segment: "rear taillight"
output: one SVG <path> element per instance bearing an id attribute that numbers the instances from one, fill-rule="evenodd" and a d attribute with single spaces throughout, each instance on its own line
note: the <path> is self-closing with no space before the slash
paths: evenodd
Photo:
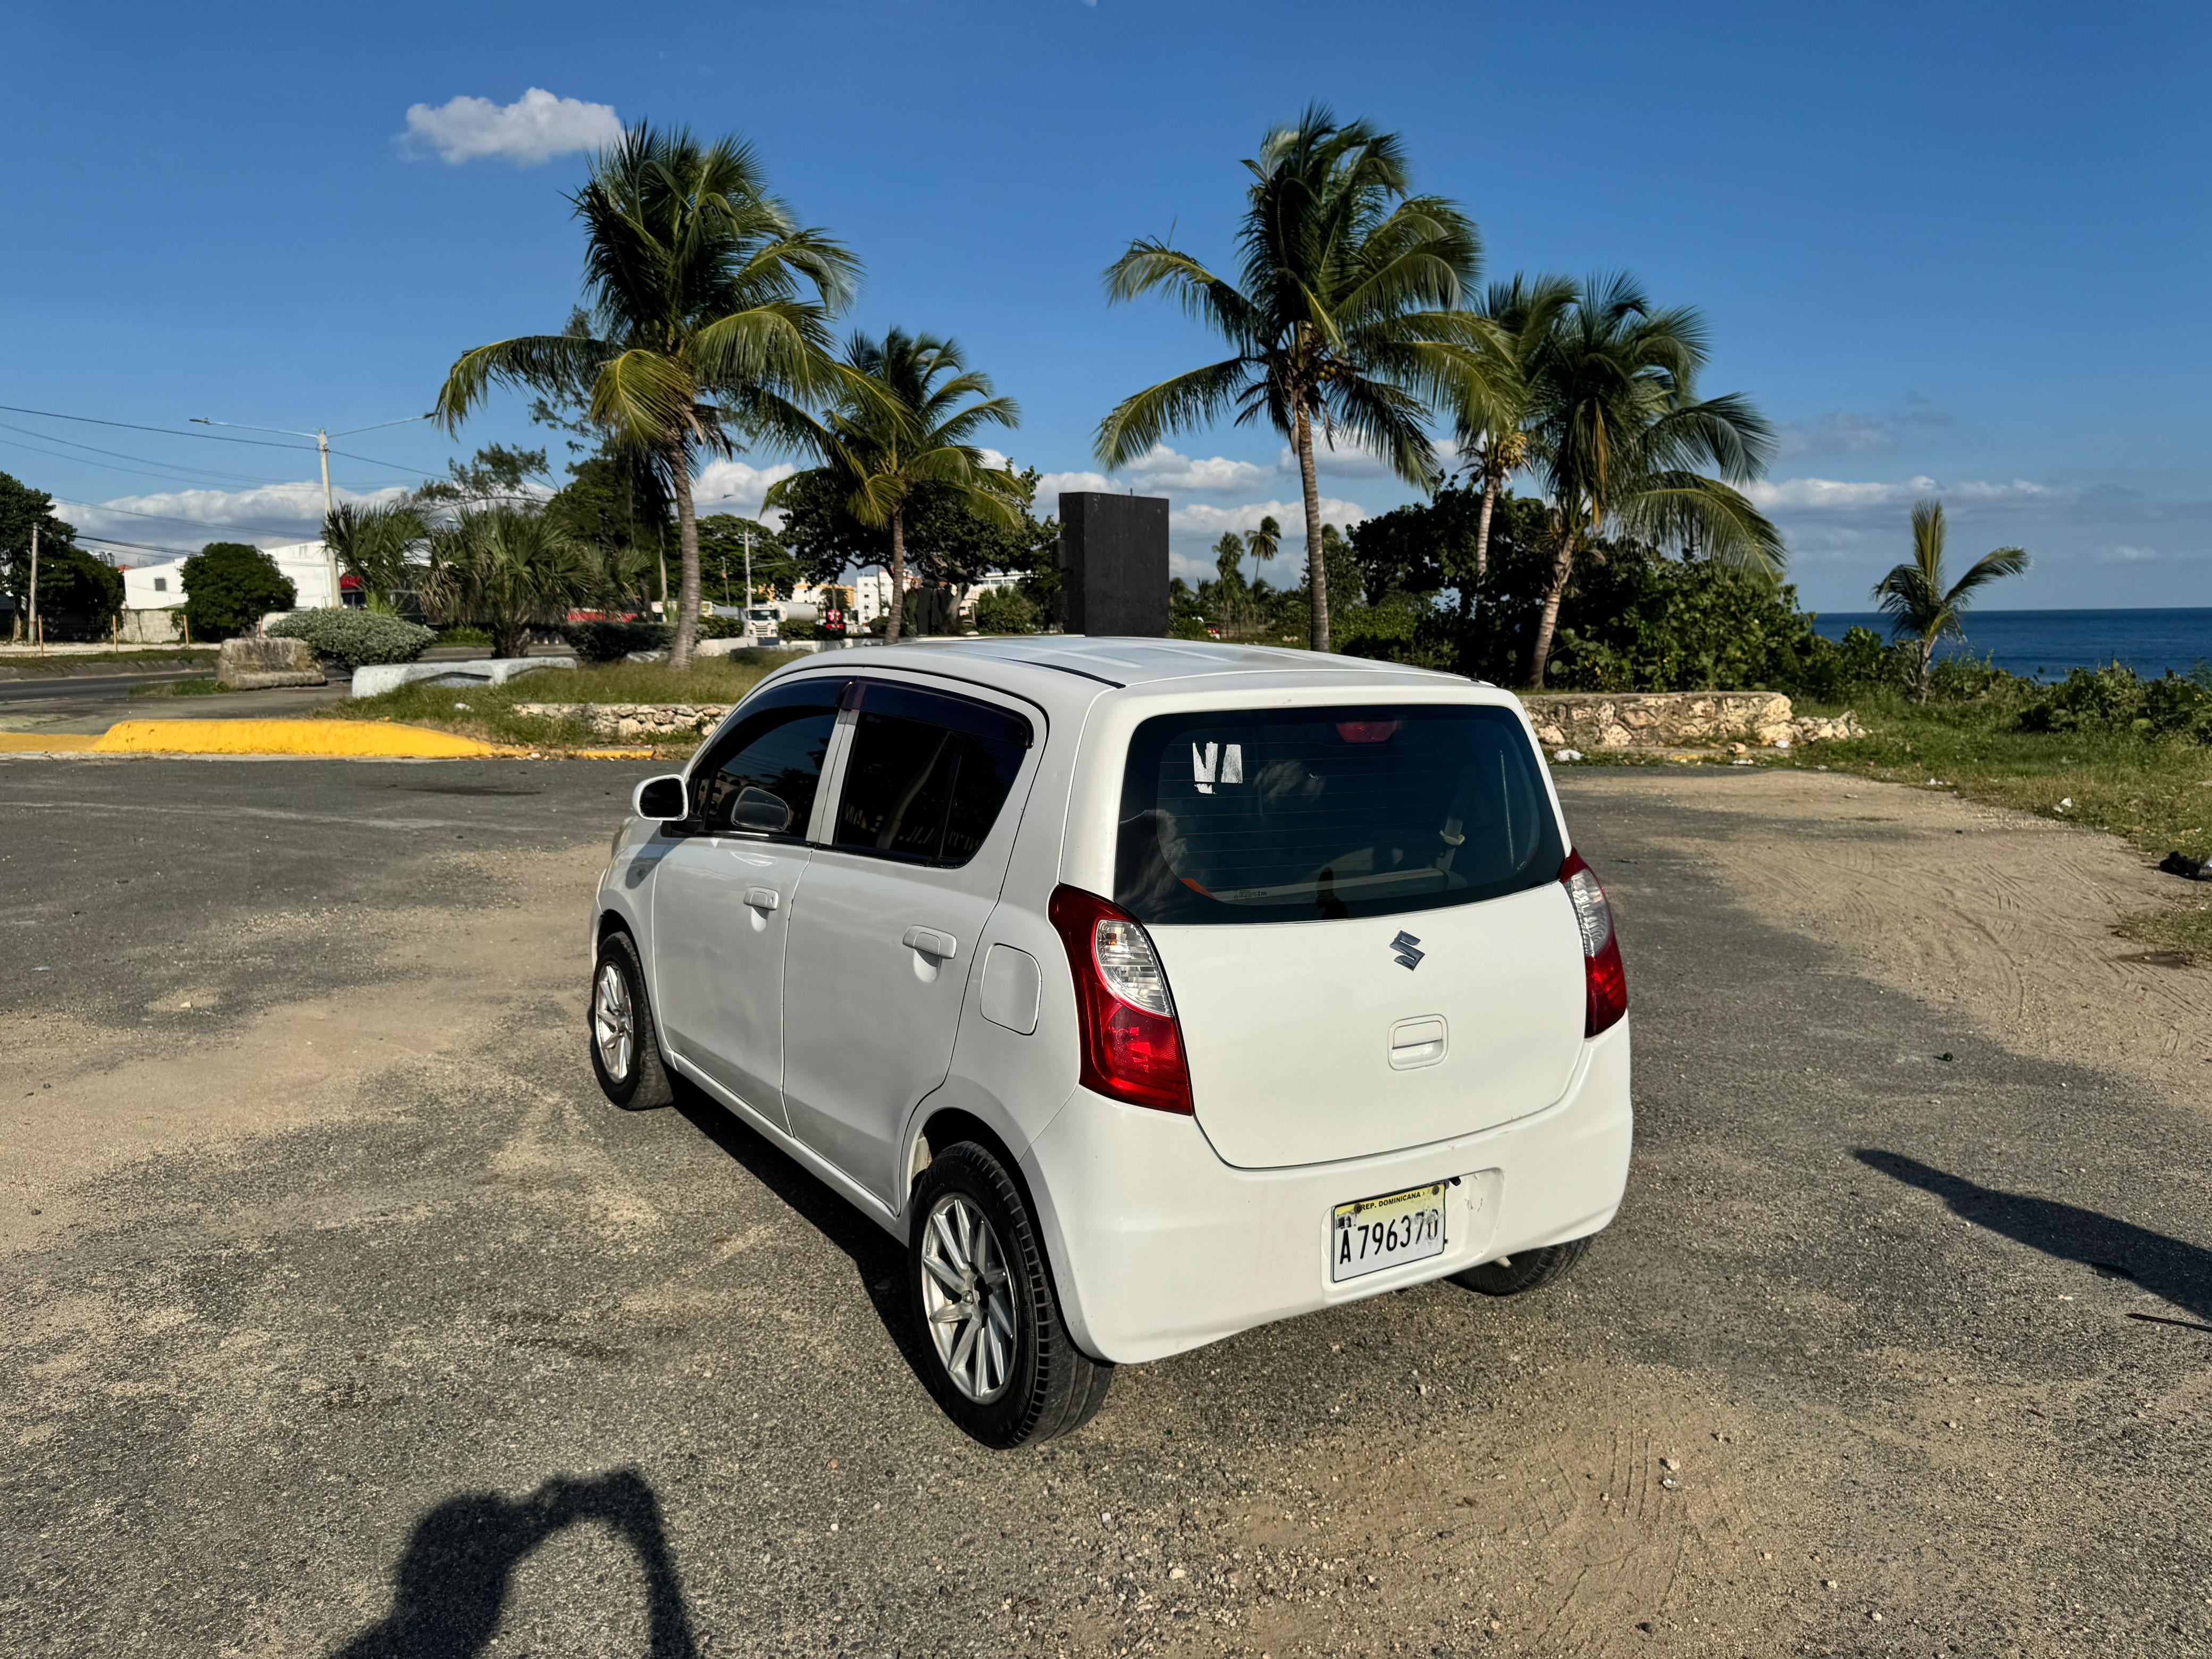
<path id="1" fill-rule="evenodd" d="M 1559 879 L 1567 891 L 1578 924 L 1585 965 L 1586 998 L 1585 1037 L 1595 1037 L 1624 1018 L 1627 1006 L 1625 970 L 1609 904 L 1601 884 L 1578 853 L 1570 852 L 1561 868 Z"/>
<path id="2" fill-rule="evenodd" d="M 1063 941 L 1074 982 L 1081 1029 L 1081 1081 L 1086 1088 L 1127 1103 L 1183 1114 L 1194 1112 L 1189 1078 L 1168 981 L 1148 934 L 1133 917 L 1102 897 L 1079 889 L 1061 885 L 1050 898 L 1048 915 Z"/>

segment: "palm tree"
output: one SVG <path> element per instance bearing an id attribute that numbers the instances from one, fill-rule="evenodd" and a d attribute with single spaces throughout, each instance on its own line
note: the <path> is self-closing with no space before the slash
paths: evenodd
<path id="1" fill-rule="evenodd" d="M 1255 559 L 1254 586 L 1255 590 L 1261 579 L 1261 562 L 1271 562 L 1279 550 L 1281 532 L 1278 520 L 1273 515 L 1265 515 L 1256 528 L 1245 536 L 1245 548 Z"/>
<path id="2" fill-rule="evenodd" d="M 1915 700 L 1924 703 L 1929 696 L 1936 647 L 1946 635 L 1964 638 L 1963 614 L 1977 590 L 2001 578 L 2021 574 L 2028 566 L 2031 556 L 2021 547 L 2002 547 L 1986 554 L 1947 589 L 1944 585 L 1945 516 L 1941 501 L 1930 499 L 1917 503 L 1911 512 L 1913 559 L 1893 567 L 1872 591 L 1881 611 L 1891 618 L 1893 639 L 1913 638 L 1916 655 L 1911 686 Z"/>
<path id="3" fill-rule="evenodd" d="M 863 526 L 890 530 L 890 601 L 884 639 L 894 643 L 902 633 L 906 526 L 918 491 L 948 491 L 975 510 L 1012 524 L 1021 494 L 1009 471 L 990 468 L 972 438 L 986 425 L 1017 426 L 1020 412 L 1013 399 L 995 396 L 988 376 L 968 368 L 957 342 L 893 328 L 879 342 L 858 332 L 848 341 L 844 361 L 854 388 L 820 422 L 787 407 L 777 412 L 776 430 L 816 453 L 818 467 L 847 492 L 847 508 Z M 763 505 L 780 507 L 795 480 L 787 477 L 771 489 Z"/>
<path id="4" fill-rule="evenodd" d="M 1734 485 L 1759 477 L 1773 445 L 1772 428 L 1739 393 L 1700 399 L 1694 382 L 1707 357 L 1705 321 L 1692 307 L 1656 308 L 1631 277 L 1616 274 L 1590 278 L 1559 313 L 1528 358 L 1526 429 L 1531 463 L 1554 507 L 1554 566 L 1530 654 L 1528 685 L 1541 688 L 1564 593 L 1581 545 L 1612 532 L 1697 550 L 1719 562 L 1778 577 L 1787 554 L 1778 532 Z"/>
<path id="5" fill-rule="evenodd" d="M 1253 177 L 1237 234 L 1239 269 L 1232 283 L 1163 240 L 1135 240 L 1104 276 L 1110 302 L 1164 289 L 1231 345 L 1233 356 L 1176 376 L 1124 399 L 1100 422 L 1095 453 L 1109 469 L 1133 461 L 1168 435 L 1232 416 L 1240 426 L 1263 418 L 1293 447 L 1303 483 L 1313 648 L 1330 648 L 1313 429 L 1379 453 L 1402 479 L 1427 488 L 1440 476 L 1425 426 L 1429 404 L 1489 373 L 1497 333 L 1483 318 L 1456 309 L 1480 266 L 1477 228 L 1453 202 L 1413 193 L 1401 141 L 1359 121 L 1340 125 L 1324 107 L 1312 106 L 1295 126 L 1272 131 L 1247 167 Z"/>
<path id="6" fill-rule="evenodd" d="M 490 633 L 495 657 L 522 655 L 531 629 L 565 622 L 571 609 L 606 596 L 610 575 L 592 549 L 537 507 L 502 502 L 464 507 L 453 521 L 433 531 L 419 586 L 426 615 L 438 623 L 477 626 Z"/>
<path id="7" fill-rule="evenodd" d="M 590 418 L 618 449 L 648 459 L 672 491 L 678 507 L 683 574 L 671 665 L 689 666 L 700 606 L 698 545 L 690 476 L 700 453 L 734 454 L 739 434 L 769 428 L 842 383 L 827 331 L 830 316 L 850 298 L 860 269 L 853 255 L 818 231 L 798 228 L 787 206 L 769 194 L 752 149 L 728 137 L 704 145 L 686 130 L 635 126 L 595 160 L 587 183 L 569 199 L 586 230 L 586 330 L 512 338 L 468 351 L 451 367 L 435 411 L 452 430 L 497 382 L 553 392 L 588 383 Z"/>
<path id="8" fill-rule="evenodd" d="M 1504 353 L 1492 374 L 1463 385 L 1454 422 L 1458 447 L 1483 489 L 1476 535 L 1474 580 L 1478 589 L 1486 576 L 1487 554 L 1496 501 L 1508 478 L 1527 463 L 1530 448 L 1524 424 L 1528 414 L 1533 370 L 1540 349 L 1574 296 L 1573 282 L 1563 276 L 1516 275 L 1510 282 L 1490 284 L 1478 309 L 1498 327 Z"/>
<path id="9" fill-rule="evenodd" d="M 389 612 L 396 610 L 398 595 L 414 587 L 421 564 L 419 555 L 430 532 L 425 514 L 410 496 L 403 495 L 392 502 L 371 505 L 340 502 L 326 516 L 322 538 L 345 571 L 360 581 L 368 609 Z"/>

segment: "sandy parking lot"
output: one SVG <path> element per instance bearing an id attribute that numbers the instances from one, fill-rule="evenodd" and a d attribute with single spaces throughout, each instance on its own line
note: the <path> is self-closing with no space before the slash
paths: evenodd
<path id="1" fill-rule="evenodd" d="M 2109 931 L 2163 890 L 2118 842 L 1925 793 L 1810 773 L 1574 770 L 1561 778 L 1572 824 L 1621 908 L 1638 1031 L 1639 1158 L 1624 1215 L 1559 1293 L 1500 1304 L 1438 1285 L 1375 1299 L 1124 1373 L 1085 1434 L 1025 1455 L 983 1453 L 939 1419 L 910 1369 L 890 1243 L 711 1106 L 625 1115 L 598 1098 L 580 1051 L 582 903 L 634 764 L 0 762 L 0 1266 L 1 1623 L 40 1654 L 2141 1654 L 2211 1651 L 2212 1287 L 2212 973 L 2160 965 Z"/>

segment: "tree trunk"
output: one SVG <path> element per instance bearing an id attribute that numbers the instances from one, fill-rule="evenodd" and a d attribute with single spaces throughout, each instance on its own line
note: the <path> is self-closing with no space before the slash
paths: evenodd
<path id="1" fill-rule="evenodd" d="M 1329 611 L 1319 500 L 1310 416 L 1302 401 L 1294 416 L 1294 440 L 1300 468 L 1306 526 L 1310 608 L 1310 643 L 1313 651 L 1326 652 L 1331 649 Z"/>
<path id="2" fill-rule="evenodd" d="M 1937 635 L 1930 633 L 1923 636 L 1918 643 L 1918 659 L 1914 676 L 1912 690 L 1915 702 L 1923 705 L 1929 701 L 1932 687 L 1932 659 Z"/>
<path id="3" fill-rule="evenodd" d="M 1478 591 L 1486 574 L 1487 552 L 1495 503 L 1499 492 L 1501 479 L 1494 469 L 1486 467 L 1484 494 L 1479 519 L 1475 563 L 1475 580 Z M 1472 617 L 1477 605 L 1474 602 L 1462 605 L 1463 613 Z"/>
<path id="4" fill-rule="evenodd" d="M 679 447 L 672 457 L 672 469 L 678 511 L 681 567 L 679 607 L 670 659 L 671 668 L 681 672 L 691 665 L 697 634 L 701 604 L 700 556 L 696 520 L 688 466 L 688 457 Z"/>
<path id="5" fill-rule="evenodd" d="M 903 582 L 905 564 L 903 535 L 903 511 L 902 507 L 893 511 L 890 521 L 891 554 L 889 574 L 890 604 L 886 619 L 885 640 L 886 645 L 896 643 L 901 636 L 902 623 Z"/>
<path id="6" fill-rule="evenodd" d="M 1565 586 L 1571 575 L 1577 538 L 1573 528 L 1563 526 L 1554 569 L 1531 649 L 1528 690 L 1542 690 Z"/>

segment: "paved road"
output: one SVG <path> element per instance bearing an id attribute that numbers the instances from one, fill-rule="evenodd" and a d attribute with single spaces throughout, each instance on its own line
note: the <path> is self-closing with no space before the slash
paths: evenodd
<path id="1" fill-rule="evenodd" d="M 254 718 L 304 714 L 345 698 L 345 684 L 172 697 L 134 695 L 167 678 L 206 680 L 208 674 L 185 676 L 57 677 L 48 679 L 0 682 L 0 730 L 100 732 L 118 720 L 128 719 Z"/>
<path id="2" fill-rule="evenodd" d="M 708 1107 L 628 1115 L 598 1099 L 580 1053 L 580 901 L 633 764 L 0 762 L 0 1040 L 13 1055 L 0 1146 L 0 1620 L 10 1650 L 46 1654 L 2176 1654 L 2212 1651 L 2206 1360 L 2212 1358 L 2212 1126 L 2091 1073 L 2014 1057 L 1802 939 L 1753 922 L 1686 850 L 1729 830 L 1711 815 L 1610 795 L 1603 776 L 1565 780 L 1574 823 L 1622 909 L 1638 1039 L 1640 1154 L 1624 1216 L 1560 1292 L 1503 1304 L 1431 1285 L 1275 1328 L 1119 1376 L 1104 1413 L 1082 1437 L 1022 1455 L 983 1453 L 943 1423 L 912 1373 L 891 1248 L 777 1154 Z"/>

